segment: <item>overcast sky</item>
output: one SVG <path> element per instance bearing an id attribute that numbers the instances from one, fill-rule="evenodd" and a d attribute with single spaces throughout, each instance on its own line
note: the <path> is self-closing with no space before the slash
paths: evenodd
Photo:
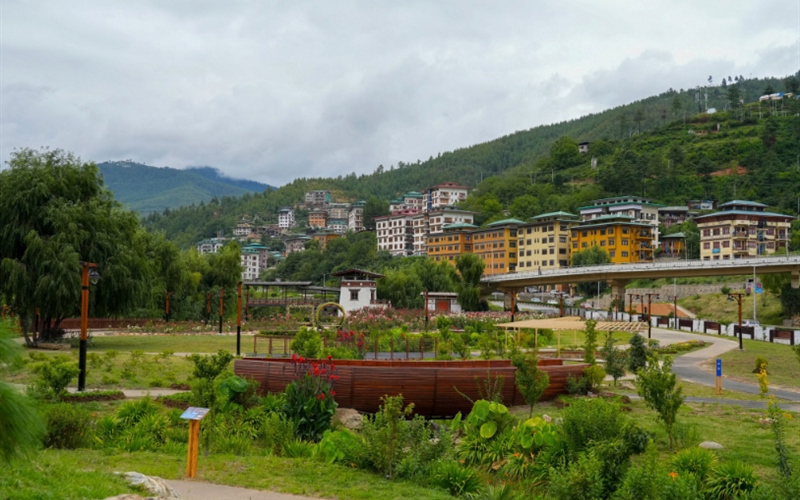
<path id="1" fill-rule="evenodd" d="M 413 161 L 538 125 L 574 118 L 668 90 L 704 84 L 708 76 L 784 76 L 800 70 L 800 1 L 663 0 L 457 1 L 230 1 L 168 0 L 137 1 L 0 0 L 0 157 L 4 164 L 13 148 L 46 146 L 71 150 L 86 160 L 132 160 L 157 166 L 211 165 L 232 176 L 280 185 L 294 178 L 372 172 L 378 166 Z"/>

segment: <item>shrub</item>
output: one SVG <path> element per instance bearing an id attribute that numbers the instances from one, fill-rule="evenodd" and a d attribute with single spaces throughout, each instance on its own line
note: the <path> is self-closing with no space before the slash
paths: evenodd
<path id="1" fill-rule="evenodd" d="M 294 422 L 283 415 L 276 413 L 270 413 L 264 420 L 261 433 L 263 437 L 266 448 L 274 455 L 282 455 L 287 444 L 294 440 L 295 430 Z"/>
<path id="2" fill-rule="evenodd" d="M 307 441 L 298 440 L 294 440 L 285 444 L 283 452 L 283 455 L 288 458 L 310 458 L 314 452 L 316 446 L 312 443 Z"/>
<path id="3" fill-rule="evenodd" d="M 754 471 L 751 467 L 739 461 L 734 461 L 722 464 L 712 469 L 712 474 L 706 485 L 707 496 L 711 499 L 727 500 L 751 493 L 755 490 L 759 483 Z"/>
<path id="4" fill-rule="evenodd" d="M 79 369 L 77 363 L 73 362 L 69 357 L 58 355 L 37 363 L 32 367 L 32 371 L 37 374 L 37 378 L 33 383 L 34 392 L 49 397 L 60 399 L 66 392 L 66 388 L 70 383 L 79 373 Z"/>
<path id="5" fill-rule="evenodd" d="M 695 500 L 703 497 L 698 493 L 697 485 L 692 475 L 677 473 L 664 468 L 657 460 L 655 449 L 651 448 L 645 460 L 639 465 L 628 469 L 620 486 L 613 497 L 618 500 L 639 500 L 643 499 L 662 500 Z"/>
<path id="6" fill-rule="evenodd" d="M 458 497 L 467 495 L 476 492 L 480 489 L 482 482 L 480 478 L 475 471 L 467 468 L 463 468 L 457 463 L 453 461 L 444 461 L 437 464 L 434 468 L 432 474 L 432 480 L 433 484 L 449 491 L 451 495 Z"/>
<path id="7" fill-rule="evenodd" d="M 370 459 L 374 466 L 381 472 L 386 474 L 390 480 L 393 476 L 393 466 L 397 458 L 397 453 L 400 446 L 405 443 L 408 437 L 408 427 L 405 421 L 405 417 L 413 412 L 413 404 L 403 407 L 403 395 L 393 396 L 383 396 L 381 399 L 383 403 L 379 410 L 364 428 L 363 433 Z"/>
<path id="8" fill-rule="evenodd" d="M 516 368 L 515 375 L 515 382 L 519 390 L 529 405 L 529 418 L 532 417 L 533 407 L 539 400 L 549 385 L 549 375 L 545 372 L 538 369 L 538 359 L 534 356 L 527 358 L 520 354 L 512 358 L 512 364 Z"/>
<path id="9" fill-rule="evenodd" d="M 79 448 L 87 444 L 92 432 L 92 418 L 90 412 L 81 406 L 67 403 L 60 403 L 48 406 L 45 412 L 46 432 L 44 442 L 45 446 L 55 448 L 72 449 Z"/>
<path id="10" fill-rule="evenodd" d="M 630 347 L 628 353 L 628 367 L 631 372 L 635 374 L 640 368 L 645 368 L 647 361 L 647 353 L 646 342 L 643 336 L 637 333 L 636 333 L 629 339 Z"/>
<path id="11" fill-rule="evenodd" d="M 318 442 L 326 430 L 330 428 L 331 419 L 334 415 L 337 404 L 334 399 L 335 393 L 333 385 L 338 376 L 334 375 L 335 366 L 331 364 L 308 363 L 301 357 L 293 355 L 293 360 L 295 379 L 286 387 L 285 394 L 286 395 L 284 413 L 294 422 L 297 435 L 301 439 Z"/>
<path id="12" fill-rule="evenodd" d="M 230 352 L 224 350 L 220 350 L 217 354 L 204 356 L 197 354 L 193 354 L 187 358 L 194 363 L 193 376 L 198 379 L 212 380 L 218 376 L 221 372 L 225 370 L 234 357 Z"/>
<path id="13" fill-rule="evenodd" d="M 725 285 L 720 289 L 721 294 L 726 295 L 727 295 L 731 292 L 731 288 L 729 286 Z"/>
<path id="14" fill-rule="evenodd" d="M 762 371 L 762 366 L 764 371 L 767 371 L 768 363 L 767 359 L 764 357 L 760 355 L 756 357 L 754 370 L 751 372 L 756 374 Z"/>
<path id="15" fill-rule="evenodd" d="M 316 329 L 303 327 L 299 330 L 290 346 L 292 352 L 302 357 L 311 359 L 316 358 L 319 356 L 322 350 L 322 339 L 319 333 Z"/>
<path id="16" fill-rule="evenodd" d="M 149 397 L 139 399 L 127 401 L 121 405 L 117 411 L 116 417 L 120 422 L 123 428 L 129 428 L 135 426 L 139 421 L 148 416 L 159 413 L 159 406 Z"/>
<path id="17" fill-rule="evenodd" d="M 693 447 L 682 450 L 672 457 L 672 465 L 678 473 L 691 474 L 695 477 L 699 487 L 703 484 L 714 466 L 716 465 L 717 459 L 713 452 L 703 448 L 696 447 Z"/>
<path id="18" fill-rule="evenodd" d="M 597 362 L 595 357 L 597 346 L 597 339 L 599 332 L 595 329 L 597 322 L 596 320 L 587 320 L 584 332 L 585 337 L 584 346 L 584 362 L 594 365 Z"/>
<path id="19" fill-rule="evenodd" d="M 585 395 L 591 392 L 598 392 L 600 386 L 605 377 L 605 370 L 600 366 L 595 364 L 584 369 L 583 374 L 578 378 L 568 375 L 566 383 L 568 393 L 576 395 Z"/>
<path id="20" fill-rule="evenodd" d="M 604 485 L 602 473 L 603 463 L 592 452 L 580 454 L 575 462 L 556 469 L 552 469 L 550 473 L 550 483 L 549 494 L 554 498 L 560 500 L 593 500 L 603 498 Z"/>
<path id="21" fill-rule="evenodd" d="M 615 341 L 611 332 L 609 332 L 604 346 L 602 351 L 605 359 L 605 369 L 607 373 L 613 377 L 615 387 L 619 378 L 625 375 L 625 368 L 627 361 L 627 354 L 613 345 Z"/>
<path id="22" fill-rule="evenodd" d="M 678 411 L 684 400 L 682 393 L 682 387 L 677 386 L 677 376 L 671 371 L 672 363 L 672 357 L 666 356 L 660 365 L 656 355 L 649 358 L 647 368 L 639 370 L 637 380 L 637 392 L 645 401 L 648 406 L 658 412 L 658 418 L 663 422 L 669 437 L 670 450 L 674 444 L 673 428 L 675 423 Z"/>
<path id="23" fill-rule="evenodd" d="M 600 398 L 572 400 L 570 405 L 563 410 L 563 422 L 560 428 L 563 436 L 571 453 L 575 455 L 589 447 L 590 443 L 616 439 L 622 437 L 625 429 L 626 418 L 619 410 L 619 405 Z"/>

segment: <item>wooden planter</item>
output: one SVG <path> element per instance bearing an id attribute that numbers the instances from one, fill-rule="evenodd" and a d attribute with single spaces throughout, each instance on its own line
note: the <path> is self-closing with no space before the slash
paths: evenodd
<path id="1" fill-rule="evenodd" d="M 381 396 L 403 394 L 405 403 L 414 403 L 414 412 L 429 418 L 450 418 L 461 412 L 465 415 L 471 410 L 472 404 L 464 395 L 473 400 L 480 399 L 479 390 L 488 376 L 504 378 L 502 393 L 504 405 L 526 405 L 514 382 L 515 369 L 508 360 L 474 361 L 432 361 L 334 360 L 336 373 L 340 378 L 335 384 L 336 400 L 340 407 L 351 408 L 371 414 L 379 410 Z M 237 375 L 258 380 L 261 394 L 283 392 L 287 384 L 293 380 L 294 366 L 291 359 L 259 358 L 243 358 L 235 361 L 234 370 Z M 550 384 L 542 399 L 551 399 L 566 392 L 566 381 L 568 376 L 579 377 L 588 364 L 565 365 L 563 359 L 541 359 L 538 366 L 549 374 Z"/>

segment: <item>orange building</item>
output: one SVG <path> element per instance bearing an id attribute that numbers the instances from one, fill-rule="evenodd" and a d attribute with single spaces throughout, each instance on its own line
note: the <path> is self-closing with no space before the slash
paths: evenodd
<path id="1" fill-rule="evenodd" d="M 312 228 L 327 228 L 327 213 L 322 210 L 312 210 L 309 214 L 308 225 Z"/>
<path id="2" fill-rule="evenodd" d="M 455 264 L 455 260 L 462 254 L 472 252 L 472 231 L 478 227 L 474 225 L 466 223 L 456 223 L 443 226 L 443 232 L 432 234 L 427 237 L 427 255 L 436 262 L 445 261 Z"/>
<path id="3" fill-rule="evenodd" d="M 633 217 L 618 215 L 604 215 L 584 222 L 572 228 L 571 233 L 572 254 L 596 246 L 607 252 L 613 264 L 645 262 L 652 261 L 653 257 L 653 246 L 655 235 L 655 227 L 648 223 L 634 221 Z"/>
<path id="4" fill-rule="evenodd" d="M 311 234 L 312 238 L 320 242 L 320 248 L 325 249 L 330 241 L 334 239 L 342 237 L 342 235 L 337 233 L 331 232 L 319 232 L 312 235 Z"/>
<path id="5" fill-rule="evenodd" d="M 488 224 L 485 228 L 475 230 L 472 234 L 472 240 L 473 252 L 482 258 L 485 263 L 484 276 L 488 276 L 516 271 L 517 263 L 517 242 L 518 230 L 525 222 L 515 219 L 506 219 Z"/>

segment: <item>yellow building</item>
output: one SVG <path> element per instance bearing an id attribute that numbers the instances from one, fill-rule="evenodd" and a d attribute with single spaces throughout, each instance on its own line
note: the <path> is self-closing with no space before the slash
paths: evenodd
<path id="1" fill-rule="evenodd" d="M 319 232 L 311 235 L 313 239 L 319 241 L 320 245 L 320 249 L 325 249 L 330 241 L 334 239 L 342 237 L 343 235 L 332 232 Z"/>
<path id="2" fill-rule="evenodd" d="M 462 253 L 472 253 L 472 232 L 477 226 L 465 223 L 457 223 L 443 226 L 443 232 L 429 235 L 427 241 L 427 256 L 436 262 L 445 261 L 455 264 L 455 261 Z"/>
<path id="3" fill-rule="evenodd" d="M 507 219 L 488 224 L 485 228 L 475 230 L 472 234 L 472 242 L 473 252 L 482 258 L 485 263 L 484 276 L 488 276 L 516 271 L 517 263 L 518 228 L 526 223 L 516 219 Z"/>
<path id="4" fill-rule="evenodd" d="M 554 212 L 543 214 L 530 218 L 528 223 L 518 228 L 518 271 L 526 271 L 564 267 L 569 267 L 570 259 L 570 239 L 572 227 L 578 224 L 578 216 L 567 212 Z"/>
<path id="5" fill-rule="evenodd" d="M 726 260 L 785 252 L 790 236 L 790 226 L 794 217 L 765 211 L 768 205 L 749 201 L 735 200 L 721 205 L 721 211 L 706 215 L 695 217 L 700 234 L 700 259 L 705 260 Z"/>
<path id="6" fill-rule="evenodd" d="M 654 226 L 643 222 L 636 222 L 633 217 L 617 215 L 606 215 L 591 219 L 573 227 L 571 231 L 571 238 L 572 254 L 596 246 L 606 251 L 614 264 L 649 262 L 653 260 Z"/>
<path id="7" fill-rule="evenodd" d="M 686 248 L 685 243 L 686 237 L 684 233 L 680 232 L 667 235 L 661 235 L 659 244 L 661 251 L 660 257 L 664 258 L 671 257 L 682 257 Z"/>

